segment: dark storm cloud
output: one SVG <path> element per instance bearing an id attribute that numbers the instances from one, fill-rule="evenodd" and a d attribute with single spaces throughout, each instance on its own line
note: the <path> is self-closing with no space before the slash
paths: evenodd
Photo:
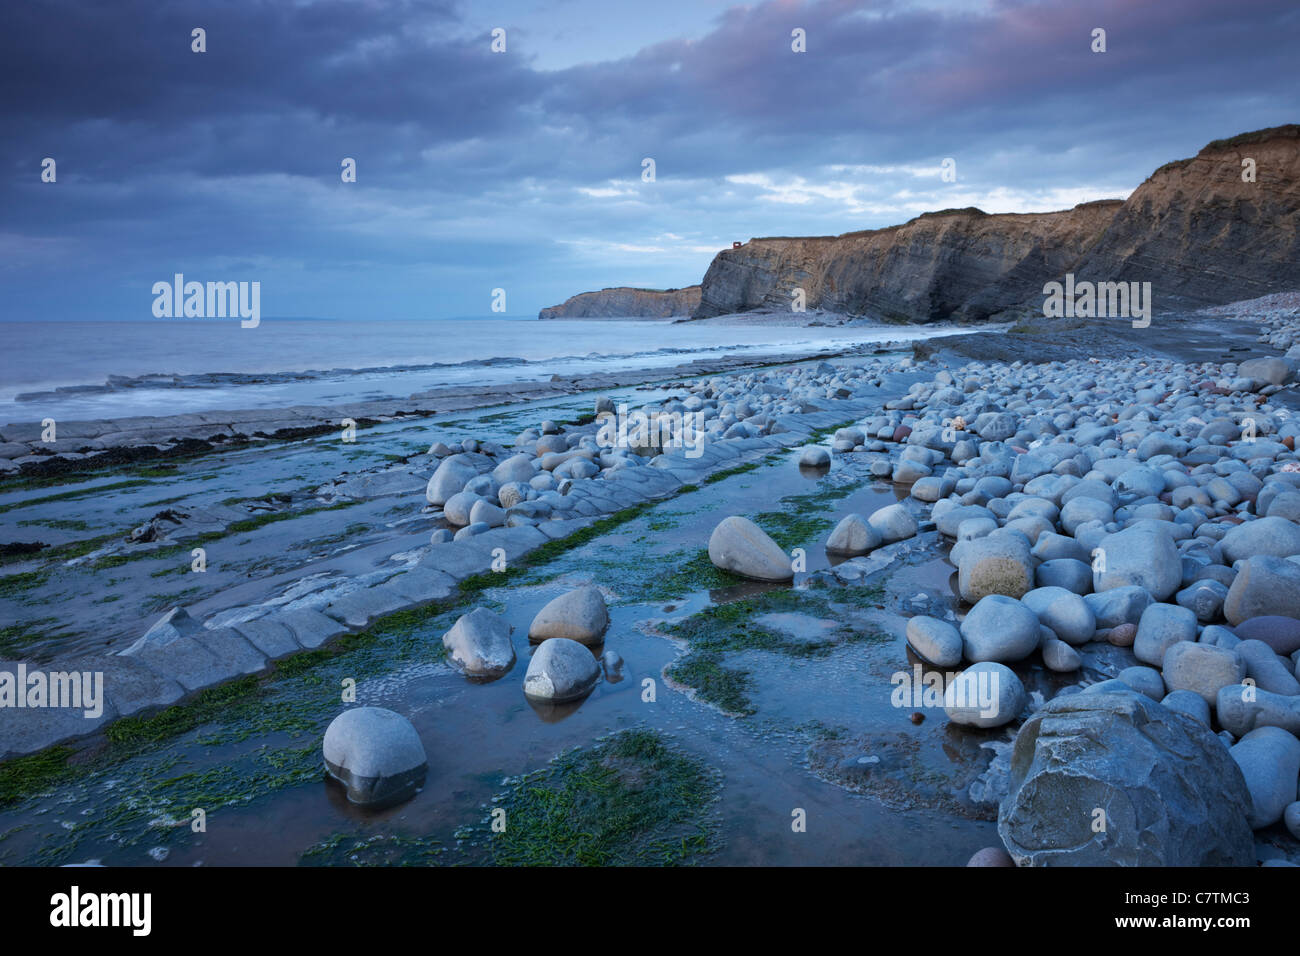
<path id="1" fill-rule="evenodd" d="M 531 34 L 496 5 L 398 2 L 240 2 L 218 4 L 57 0 L 4 6 L 0 43 L 0 261 L 15 306 L 67 314 L 92 301 L 112 312 L 135 307 L 135 288 L 182 261 L 194 267 L 244 269 L 280 286 L 286 312 L 308 313 L 383 272 L 386 307 L 405 314 L 479 311 L 485 284 L 517 282 L 511 311 L 530 311 L 582 288 L 625 281 L 696 282 L 713 248 L 735 236 L 843 231 L 901 221 L 923 209 L 966 204 L 1043 208 L 1130 190 L 1159 163 L 1190 153 L 1211 138 L 1295 120 L 1294 50 L 1300 37 L 1300 14 L 1290 0 L 1260 0 L 1227 8 L 1210 0 L 960 3 L 773 2 L 721 10 L 709 29 L 682 36 L 650 6 L 609 3 L 600 14 L 645 42 L 634 56 L 555 69 L 536 68 Z M 556 36 L 582 33 L 582 11 L 556 4 Z M 945 189 L 929 171 L 948 155 L 958 161 L 959 182 Z M 498 24 L 511 31 L 508 54 L 491 53 L 488 32 Z M 339 184 L 339 160 L 357 158 L 359 184 Z M 39 183 L 40 160 L 58 159 L 58 185 Z M 208 53 L 190 52 L 190 30 L 206 28 Z M 641 159 L 656 159 L 658 183 L 640 183 Z M 1095 26 L 1108 31 L 1105 55 L 1088 49 Z M 790 32 L 806 29 L 808 53 L 791 53 Z"/>

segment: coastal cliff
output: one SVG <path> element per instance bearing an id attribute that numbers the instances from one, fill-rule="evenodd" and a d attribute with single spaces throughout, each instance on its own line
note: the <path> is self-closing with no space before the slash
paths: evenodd
<path id="1" fill-rule="evenodd" d="M 926 213 L 902 225 L 832 237 L 754 239 L 739 248 L 718 253 L 703 280 L 701 302 L 693 319 L 758 309 L 789 310 L 794 288 L 804 289 L 806 307 L 902 322 L 983 319 L 1041 289 L 1044 277 L 1060 274 L 1095 242 L 1123 204 L 1118 200 L 1086 203 L 1064 212 L 990 215 L 973 208 Z"/>
<path id="2" fill-rule="evenodd" d="M 679 289 L 657 290 L 617 287 L 575 295 L 560 305 L 542 309 L 539 313 L 539 319 L 639 317 L 661 318 L 689 316 L 699 307 L 701 286 L 695 285 Z"/>
<path id="3" fill-rule="evenodd" d="M 1156 302 L 1189 306 L 1213 305 L 1295 288 L 1300 278 L 1300 127 L 1292 124 L 1210 143 L 1193 158 L 1167 164 L 1156 171 L 1127 199 L 1087 203 L 1059 212 L 993 215 L 971 208 L 924 214 L 902 225 L 829 237 L 763 237 L 718 253 L 706 273 L 694 319 L 753 310 L 789 310 L 793 289 L 803 288 L 806 307 L 899 322 L 968 321 L 1010 316 L 1041 308 L 1043 284 L 1071 272 L 1087 280 L 1151 282 Z M 1243 181 L 1243 159 L 1255 160 L 1254 181 Z"/>

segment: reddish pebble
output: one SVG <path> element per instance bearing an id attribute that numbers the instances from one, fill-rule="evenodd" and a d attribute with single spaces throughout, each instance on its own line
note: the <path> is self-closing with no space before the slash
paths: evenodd
<path id="1" fill-rule="evenodd" d="M 1138 627 L 1134 624 L 1125 622 L 1111 629 L 1107 635 L 1107 639 L 1112 645 L 1120 647 L 1131 647 L 1134 643 Z"/>
<path id="2" fill-rule="evenodd" d="M 975 853 L 967 863 L 967 867 L 1015 867 L 1015 862 L 1003 847 L 987 847 Z"/>
<path id="3" fill-rule="evenodd" d="M 911 714 L 911 723 L 919 725 L 925 720 L 924 714 L 918 711 Z"/>

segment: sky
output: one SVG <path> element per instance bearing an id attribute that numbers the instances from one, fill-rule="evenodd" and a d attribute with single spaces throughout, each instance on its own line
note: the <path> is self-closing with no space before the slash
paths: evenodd
<path id="1" fill-rule="evenodd" d="M 973 205 L 990 212 L 1042 211 L 1102 198 L 1124 198 L 1158 166 L 1239 132 L 1300 121 L 1300 5 L 1293 0 L 880 0 L 777 0 L 739 5 L 721 0 L 235 0 L 201 3 L 184 0 L 6 0 L 0 7 L 0 320 L 151 319 L 154 284 L 182 272 L 188 281 L 260 282 L 262 315 L 345 319 L 416 319 L 491 314 L 495 289 L 503 289 L 506 315 L 529 315 L 582 291 L 617 285 L 664 288 L 696 284 L 717 251 L 755 236 L 836 234 L 900 223 L 925 211 Z M 356 182 L 342 182 L 343 159 L 356 160 Z M 194 28 L 205 30 L 206 52 L 192 51 Z M 41 181 L 44 159 L 54 159 L 55 182 Z M 1105 30 L 1106 52 L 1092 51 L 1097 28 Z M 953 160 L 954 182 L 941 177 L 945 158 Z M 504 31 L 504 52 L 493 51 L 494 31 Z M 795 52 L 794 30 L 803 30 L 805 52 Z"/>

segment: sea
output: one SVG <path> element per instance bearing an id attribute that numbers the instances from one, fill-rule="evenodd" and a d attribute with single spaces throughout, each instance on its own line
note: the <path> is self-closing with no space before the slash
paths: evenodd
<path id="1" fill-rule="evenodd" d="M 927 326 L 858 325 L 827 327 L 761 324 L 720 326 L 659 320 L 546 320 L 497 316 L 399 321 L 377 319 L 362 322 L 319 319 L 263 319 L 256 328 L 242 328 L 237 320 L 0 322 L 0 424 L 47 419 L 70 421 L 403 398 L 438 387 L 490 385 L 632 369 L 668 367 L 700 358 L 778 352 L 835 352 L 864 343 L 911 340 L 954 331 Z"/>

